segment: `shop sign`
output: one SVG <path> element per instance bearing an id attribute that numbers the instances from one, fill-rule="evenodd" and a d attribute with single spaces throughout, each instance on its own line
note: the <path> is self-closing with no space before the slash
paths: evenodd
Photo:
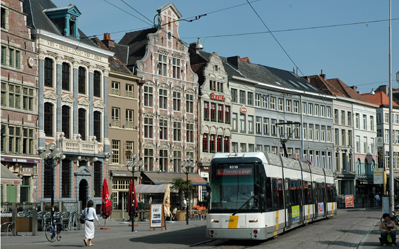
<path id="1" fill-rule="evenodd" d="M 1 157 L 1 161 L 17 162 L 24 163 L 40 163 L 40 160 L 31 159 L 19 158 L 5 157 Z"/>
<path id="2" fill-rule="evenodd" d="M 209 170 L 211 168 L 208 166 L 203 166 L 203 170 Z"/>
<path id="3" fill-rule="evenodd" d="M 211 93 L 211 99 L 214 100 L 225 101 L 224 96 L 225 95 L 217 95 L 213 93 Z"/>

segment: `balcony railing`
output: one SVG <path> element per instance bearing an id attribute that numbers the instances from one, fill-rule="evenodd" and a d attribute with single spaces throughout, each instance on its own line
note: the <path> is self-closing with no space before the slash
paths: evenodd
<path id="1" fill-rule="evenodd" d="M 117 119 L 115 119 L 111 121 L 111 125 L 116 127 L 120 127 L 121 125 L 121 121 Z"/>
<path id="2" fill-rule="evenodd" d="M 132 121 L 126 121 L 126 128 L 130 128 L 133 129 L 134 127 L 134 122 Z"/>
<path id="3" fill-rule="evenodd" d="M 134 92 L 130 91 L 126 91 L 126 97 L 134 98 Z"/>
<path id="4" fill-rule="evenodd" d="M 120 93 L 120 89 L 118 89 L 112 88 L 111 90 L 111 94 L 116 95 L 118 95 L 119 97 Z"/>
<path id="5" fill-rule="evenodd" d="M 60 142 L 60 147 L 63 151 L 74 152 L 78 152 L 95 154 L 99 153 L 103 151 L 102 146 L 99 148 L 97 140 L 93 139 L 90 141 L 85 141 L 80 138 L 80 135 L 73 139 L 67 139 L 61 135 L 59 140 Z"/>

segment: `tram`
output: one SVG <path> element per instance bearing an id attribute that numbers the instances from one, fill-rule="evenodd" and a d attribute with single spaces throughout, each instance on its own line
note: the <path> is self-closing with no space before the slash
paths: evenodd
<path id="1" fill-rule="evenodd" d="M 332 170 L 312 166 L 308 163 L 286 158 L 267 152 L 250 152 L 248 153 L 216 153 L 211 161 L 209 205 L 207 220 L 206 237 L 212 239 L 233 239 L 264 240 L 299 226 L 321 219 L 329 218 L 337 215 L 337 195 Z"/>

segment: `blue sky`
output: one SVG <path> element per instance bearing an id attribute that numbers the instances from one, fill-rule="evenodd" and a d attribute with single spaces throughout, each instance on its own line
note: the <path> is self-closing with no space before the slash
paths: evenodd
<path id="1" fill-rule="evenodd" d="M 329 1 L 303 0 L 299 1 L 289 0 L 250 0 L 251 4 L 284 49 L 304 75 L 320 74 L 320 69 L 329 78 L 339 78 L 350 86 L 356 85 L 363 94 L 380 85 L 388 85 L 389 23 L 389 0 L 341 0 Z M 291 71 L 295 66 L 275 40 L 270 33 L 246 34 L 251 33 L 267 32 L 266 28 L 245 0 L 177 0 L 173 2 L 182 15 L 182 19 L 208 14 L 193 22 L 181 21 L 179 31 L 181 39 L 188 43 L 195 42 L 199 36 L 206 52 L 216 52 L 223 57 L 234 56 L 249 57 L 252 62 Z M 123 37 L 124 33 L 150 27 L 157 9 L 169 1 L 152 0 L 148 1 L 116 0 L 86 0 L 52 0 L 59 7 L 75 4 L 82 13 L 79 19 L 79 28 L 88 35 L 96 35 L 103 40 L 103 33 L 111 33 L 111 38 L 117 42 Z M 396 74 L 399 70 L 399 0 L 392 0 L 392 77 L 393 87 L 397 87 Z M 132 9 L 128 5 L 140 12 L 142 16 Z"/>

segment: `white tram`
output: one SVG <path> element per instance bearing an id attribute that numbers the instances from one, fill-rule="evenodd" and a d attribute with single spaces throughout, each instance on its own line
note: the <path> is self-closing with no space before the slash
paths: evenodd
<path id="1" fill-rule="evenodd" d="M 268 152 L 250 152 L 248 153 L 216 153 L 211 162 L 210 184 L 211 188 L 206 234 L 207 238 L 216 239 L 221 238 L 263 240 L 275 236 L 280 233 L 316 220 L 332 217 L 337 214 L 336 190 L 332 170 L 312 166 L 307 163 L 285 158 Z"/>

